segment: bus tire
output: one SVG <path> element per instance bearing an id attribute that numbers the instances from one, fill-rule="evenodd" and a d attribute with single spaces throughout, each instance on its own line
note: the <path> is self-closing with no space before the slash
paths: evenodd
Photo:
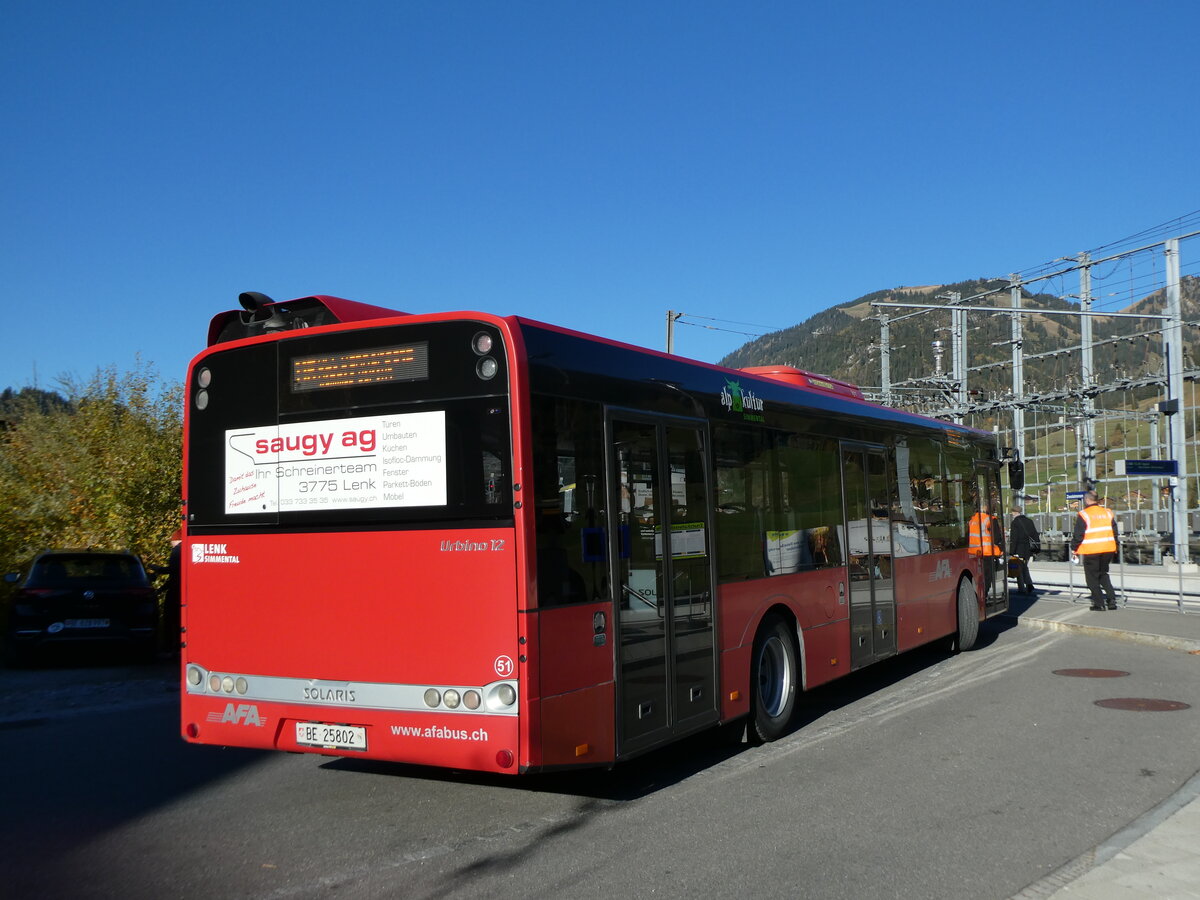
<path id="1" fill-rule="evenodd" d="M 792 630 L 782 618 L 772 615 L 764 619 L 757 632 L 753 646 L 751 662 L 751 710 L 747 726 L 747 737 L 751 743 L 760 744 L 776 740 L 785 734 L 795 714 L 798 676 L 798 655 Z"/>
<path id="2" fill-rule="evenodd" d="M 968 578 L 964 578 L 959 582 L 957 594 L 957 620 L 956 649 L 961 652 L 971 649 L 977 641 L 979 629 L 979 614 L 976 593 L 973 581 Z"/>

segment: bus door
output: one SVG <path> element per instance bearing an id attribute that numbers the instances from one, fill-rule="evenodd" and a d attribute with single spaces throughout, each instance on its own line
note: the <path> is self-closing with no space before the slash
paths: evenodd
<path id="1" fill-rule="evenodd" d="M 1007 608 L 1007 530 L 1004 526 L 1004 520 L 998 463 L 975 461 L 975 496 L 985 501 L 989 515 L 994 518 L 996 525 L 993 531 L 992 540 L 998 542 L 1000 553 L 982 558 L 982 574 L 986 616 Z"/>
<path id="2" fill-rule="evenodd" d="M 607 424 L 612 494 L 609 505 L 612 575 L 617 595 L 617 639 L 618 755 L 628 754 L 712 722 L 718 717 L 714 643 L 714 608 L 710 477 L 707 470 L 706 431 L 701 422 L 620 413 L 611 415 Z"/>
<path id="3" fill-rule="evenodd" d="M 841 453 L 848 571 L 850 587 L 851 668 L 855 669 L 896 653 L 893 561 L 893 541 L 889 500 L 892 495 L 884 448 L 843 444 Z"/>

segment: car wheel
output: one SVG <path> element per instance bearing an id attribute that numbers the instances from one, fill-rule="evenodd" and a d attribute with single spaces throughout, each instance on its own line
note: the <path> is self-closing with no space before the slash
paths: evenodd
<path id="1" fill-rule="evenodd" d="M 5 666 L 9 668 L 24 668 L 29 666 L 31 661 L 31 648 L 23 645 L 9 635 L 3 642 L 3 658 Z"/>

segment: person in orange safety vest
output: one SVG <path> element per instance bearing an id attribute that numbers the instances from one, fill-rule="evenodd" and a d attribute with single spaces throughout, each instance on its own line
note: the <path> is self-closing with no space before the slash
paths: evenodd
<path id="1" fill-rule="evenodd" d="M 997 517 L 990 514 L 988 501 L 980 501 L 979 511 L 972 516 L 968 523 L 968 548 L 971 554 L 982 558 L 984 584 L 988 586 L 988 593 L 991 594 L 997 563 L 1004 554 L 1003 531 Z"/>
<path id="2" fill-rule="evenodd" d="M 968 525 L 969 550 L 973 555 L 987 557 L 998 557 L 1003 555 L 1003 535 L 996 517 L 990 515 L 988 502 L 982 502 L 979 510 L 970 519 Z"/>
<path id="3" fill-rule="evenodd" d="M 1109 574 L 1109 567 L 1117 552 L 1119 537 L 1116 520 L 1112 511 L 1100 504 L 1096 492 L 1089 490 L 1083 495 L 1084 506 L 1076 517 L 1071 546 L 1073 552 L 1081 556 L 1085 579 L 1091 595 L 1091 610 L 1117 610 L 1116 596 Z"/>

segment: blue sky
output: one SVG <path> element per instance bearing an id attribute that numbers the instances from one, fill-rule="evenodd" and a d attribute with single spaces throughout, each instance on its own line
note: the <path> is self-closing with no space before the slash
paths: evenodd
<path id="1" fill-rule="evenodd" d="M 84 2 L 7 0 L 0 57 L 4 141 L 0 142 L 0 263 L 7 292 L 0 355 L 0 387 L 54 386 L 63 373 L 86 377 L 103 365 L 131 369 L 138 354 L 168 378 L 182 378 L 187 362 L 203 345 L 209 317 L 252 289 L 283 299 L 323 292 L 415 312 L 466 309 L 528 316 L 661 350 L 667 309 L 687 312 L 686 322 L 752 332 L 787 327 L 829 306 L 883 288 L 1007 274 L 1116 240 L 1200 210 L 1196 51 L 1200 5 L 1191 2 L 1059 3 L 541 2 Z M 745 335 L 679 325 L 677 352 L 713 362 L 748 339 Z"/>

